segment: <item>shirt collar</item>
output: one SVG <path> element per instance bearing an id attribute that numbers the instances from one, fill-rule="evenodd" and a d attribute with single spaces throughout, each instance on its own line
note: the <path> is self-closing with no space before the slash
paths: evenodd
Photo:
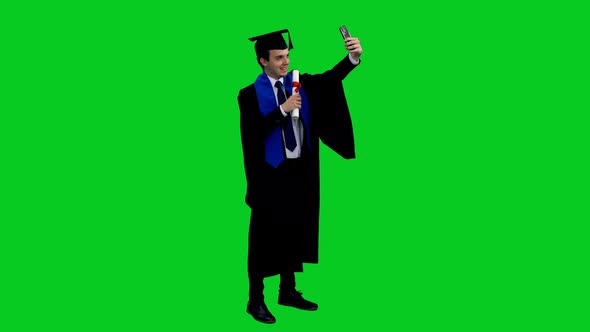
<path id="1" fill-rule="evenodd" d="M 267 75 L 267 76 L 269 79 L 273 87 L 274 87 L 277 80 Z M 281 82 L 284 86 L 284 77 L 282 77 L 277 81 L 281 81 Z"/>

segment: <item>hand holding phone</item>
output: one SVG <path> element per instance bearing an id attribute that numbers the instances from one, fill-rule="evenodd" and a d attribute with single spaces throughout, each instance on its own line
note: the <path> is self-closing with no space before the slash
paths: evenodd
<path id="1" fill-rule="evenodd" d="M 343 38 L 345 39 L 345 46 L 350 55 L 354 61 L 358 61 L 360 56 L 361 55 L 363 51 L 360 42 L 357 38 L 353 38 L 351 36 L 348 30 L 345 25 L 344 25 L 339 28 Z M 351 38 L 350 40 L 346 41 L 347 38 Z"/>

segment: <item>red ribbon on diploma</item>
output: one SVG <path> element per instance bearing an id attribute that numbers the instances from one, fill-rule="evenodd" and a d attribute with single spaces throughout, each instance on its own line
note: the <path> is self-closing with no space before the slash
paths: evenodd
<path id="1" fill-rule="evenodd" d="M 301 86 L 300 82 L 292 82 L 292 87 L 295 88 L 295 92 L 299 93 L 299 90 Z"/>

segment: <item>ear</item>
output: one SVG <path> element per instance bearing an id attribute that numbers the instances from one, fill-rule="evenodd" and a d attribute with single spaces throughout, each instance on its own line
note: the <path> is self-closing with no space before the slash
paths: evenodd
<path id="1" fill-rule="evenodd" d="M 265 67 L 268 65 L 268 61 L 264 58 L 262 56 L 259 60 L 262 66 Z"/>

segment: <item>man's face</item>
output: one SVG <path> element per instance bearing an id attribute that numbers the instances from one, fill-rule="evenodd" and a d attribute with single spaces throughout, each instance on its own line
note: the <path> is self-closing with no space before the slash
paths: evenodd
<path id="1" fill-rule="evenodd" d="M 289 58 L 289 52 L 288 48 L 283 50 L 269 50 L 269 60 L 261 58 L 261 62 L 264 67 L 264 70 L 267 75 L 275 79 L 279 79 L 279 78 L 287 75 L 290 61 Z"/>

